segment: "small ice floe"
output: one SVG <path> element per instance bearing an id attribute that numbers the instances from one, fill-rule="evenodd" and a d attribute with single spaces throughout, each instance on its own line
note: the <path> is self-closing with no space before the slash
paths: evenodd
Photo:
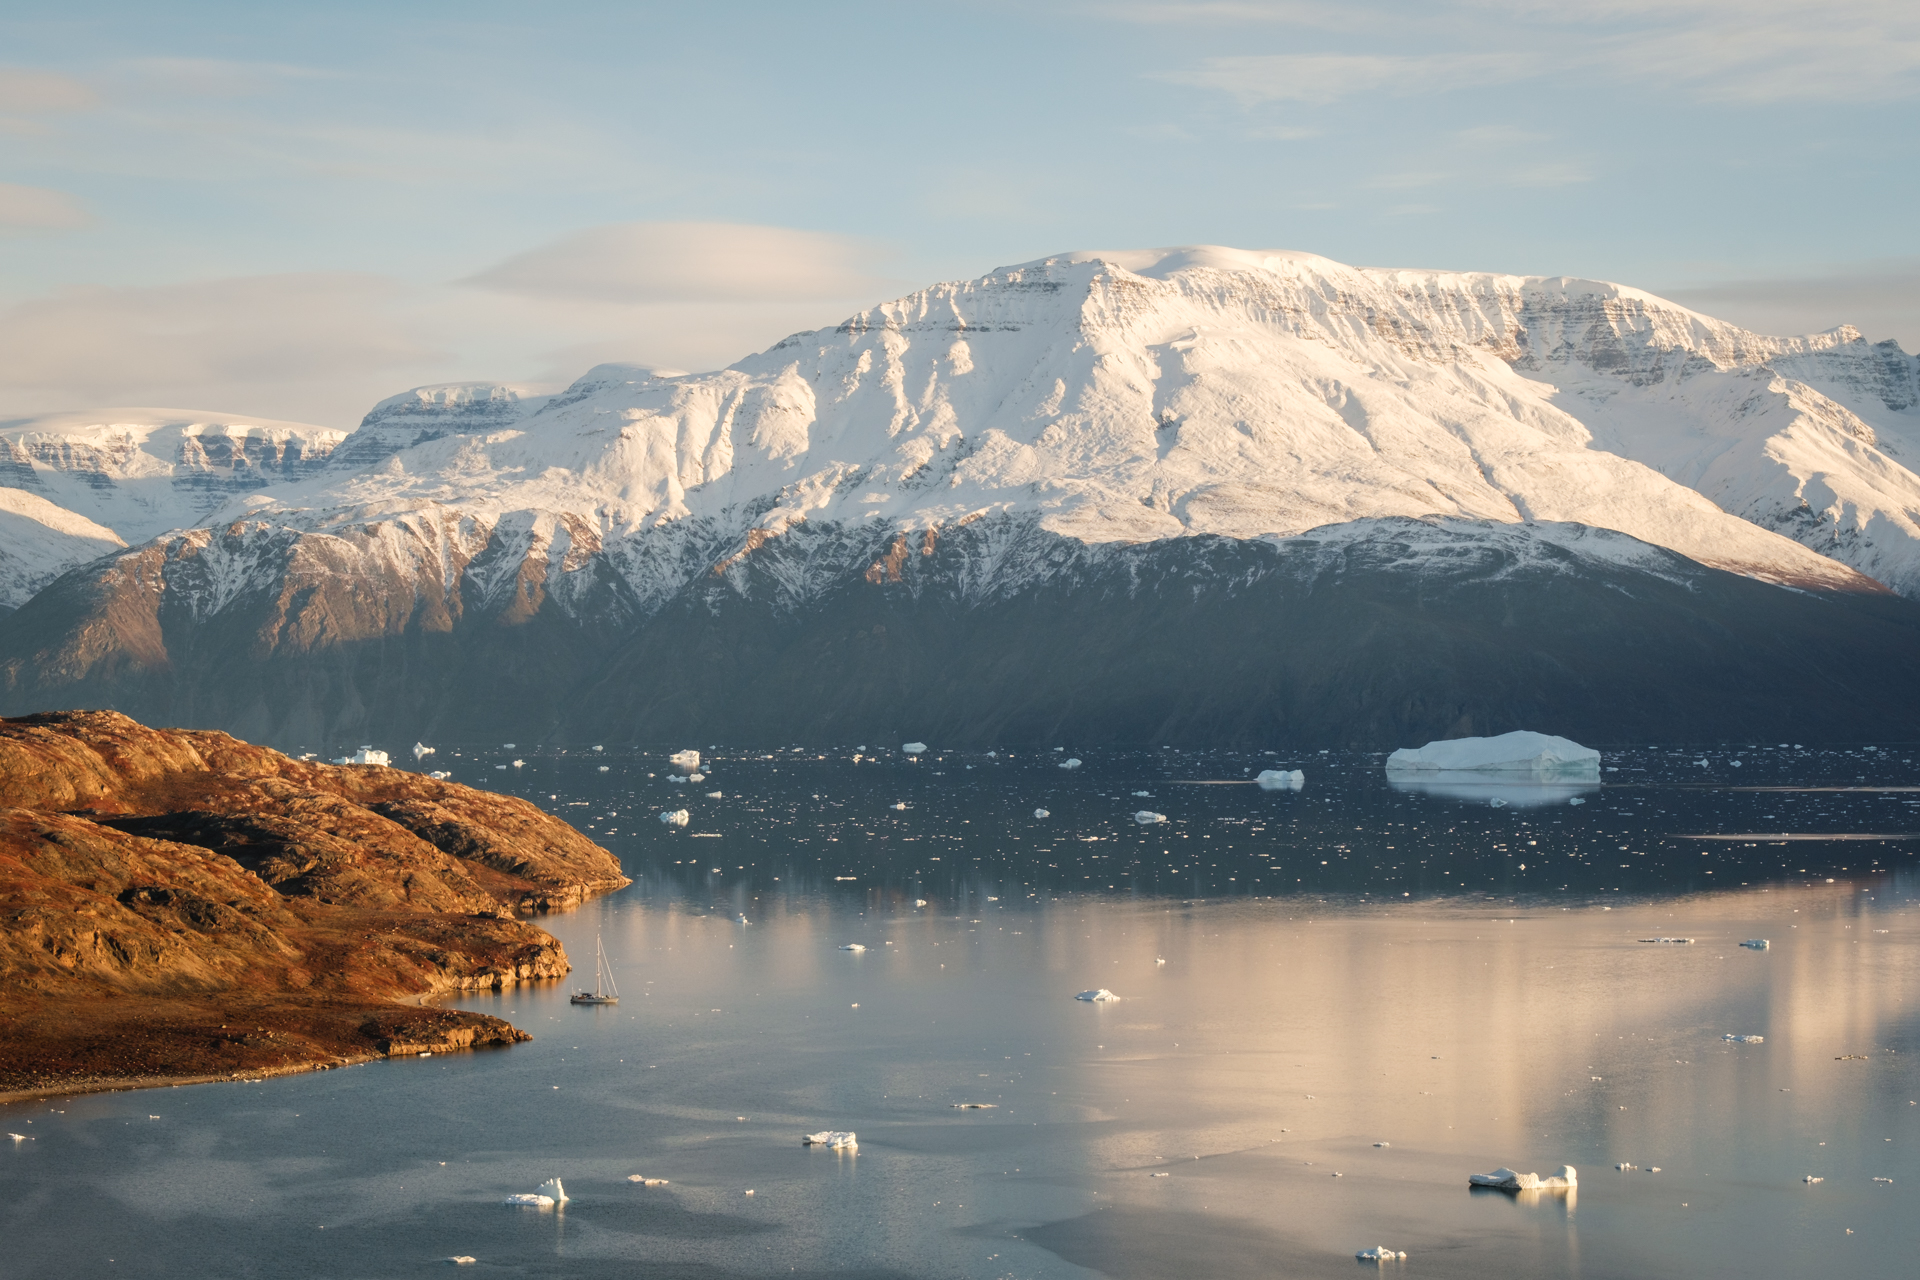
<path id="1" fill-rule="evenodd" d="M 1256 784 L 1265 789 L 1289 789 L 1298 790 L 1303 787 L 1305 778 L 1303 770 L 1264 770 L 1255 777 Z"/>
<path id="2" fill-rule="evenodd" d="M 595 744 L 591 749 L 595 752 L 603 752 L 604 749 L 603 745 Z"/>
<path id="3" fill-rule="evenodd" d="M 907 803 L 903 801 L 897 802 L 891 807 L 897 811 L 906 811 L 909 807 Z"/>
<path id="4" fill-rule="evenodd" d="M 1696 941 L 1690 937 L 1673 937 L 1659 936 L 1638 939 L 1641 943 L 1652 944 L 1665 944 L 1688 945 Z"/>
<path id="5" fill-rule="evenodd" d="M 1744 940 L 1740 945 L 1744 948 L 1756 950 L 1765 950 L 1770 948 L 1770 940 L 1762 938 Z"/>
<path id="6" fill-rule="evenodd" d="M 1572 806 L 1578 806 L 1586 804 L 1585 798 L 1577 796 L 1569 798 L 1568 803 Z"/>
<path id="7" fill-rule="evenodd" d="M 1147 1176 L 1155 1178 L 1162 1178 L 1170 1176 L 1168 1172 L 1162 1171 L 1157 1172 L 1150 1172 Z"/>
<path id="8" fill-rule="evenodd" d="M 642 1174 L 629 1175 L 627 1180 L 631 1183 L 650 1188 L 669 1185 L 669 1180 L 661 1178 L 649 1178 Z"/>
<path id="9" fill-rule="evenodd" d="M 713 791 L 715 792 L 706 793 L 708 799 L 723 799 L 723 792 L 719 791 Z"/>
<path id="10" fill-rule="evenodd" d="M 696 784 L 702 782 L 706 779 L 706 774 L 696 771 L 687 775 L 687 781 Z"/>
<path id="11" fill-rule="evenodd" d="M 1164 957 L 1156 957 L 1155 962 L 1156 966 L 1164 966 L 1167 962 Z"/>
<path id="12" fill-rule="evenodd" d="M 435 753 L 435 749 L 417 741 L 412 748 L 412 754 L 416 760 Z"/>
<path id="13" fill-rule="evenodd" d="M 1109 990 L 1103 988 L 1083 991 L 1074 995 L 1076 1000 L 1088 1002 L 1103 1002 L 1116 1001 L 1120 998 Z"/>
<path id="14" fill-rule="evenodd" d="M 1372 1248 L 1360 1251 L 1355 1255 L 1358 1260 L 1385 1263 L 1383 1262 L 1404 1260 L 1407 1256 L 1405 1252 L 1397 1252 L 1384 1245 L 1378 1245 Z"/>
<path id="15" fill-rule="evenodd" d="M 1501 797 L 1494 797 L 1489 800 L 1490 807 L 1498 808 L 1507 807 L 1508 801 Z"/>
<path id="16" fill-rule="evenodd" d="M 659 820 L 664 824 L 674 826 L 683 827 L 687 826 L 690 820 L 689 810 L 681 809 L 680 810 L 662 811 L 659 816 Z"/>
<path id="17" fill-rule="evenodd" d="M 1803 1178 L 1803 1182 L 1810 1185 L 1825 1182 L 1823 1177 L 1808 1174 Z"/>
<path id="18" fill-rule="evenodd" d="M 467 1266 L 476 1264 L 477 1260 L 473 1255 L 452 1255 L 443 1259 L 446 1263 L 454 1265 Z"/>
<path id="19" fill-rule="evenodd" d="M 902 749 L 903 753 L 910 755 L 917 755 L 925 752 L 928 748 L 924 742 L 910 742 L 903 744 Z"/>
<path id="20" fill-rule="evenodd" d="M 1132 793 L 1133 797 L 1138 798 L 1150 798 L 1151 794 L 1149 791 L 1141 790 L 1137 790 Z"/>
<path id="21" fill-rule="evenodd" d="M 1043 808 L 1036 808 L 1033 815 L 1035 819 L 1044 819 L 1050 817 L 1050 811 Z"/>
<path id="22" fill-rule="evenodd" d="M 975 1103 L 974 1102 L 962 1103 L 952 1104 L 952 1109 L 996 1109 L 998 1104 Z"/>
<path id="23" fill-rule="evenodd" d="M 1874 1183 L 1882 1183 L 1890 1185 L 1895 1181 L 1892 1177 L 1873 1176 Z"/>
<path id="24" fill-rule="evenodd" d="M 1059 764 L 1059 768 L 1067 770 L 1078 769 L 1082 763 L 1078 758 L 1069 758 Z"/>
<path id="25" fill-rule="evenodd" d="M 1704 758 L 1694 760 L 1694 766 L 1704 768 L 1709 767 L 1710 763 L 1708 759 Z"/>
<path id="26" fill-rule="evenodd" d="M 1742 1034 L 1728 1033 L 1722 1036 L 1724 1041 L 1738 1043 L 1764 1043 L 1764 1036 L 1755 1034 Z"/>
<path id="27" fill-rule="evenodd" d="M 599 772 L 610 772 L 610 766 L 602 765 L 597 767 Z"/>
<path id="28" fill-rule="evenodd" d="M 511 742 L 502 743 L 503 749 L 511 750 L 516 748 L 516 744 Z"/>
<path id="29" fill-rule="evenodd" d="M 918 898 L 914 899 L 914 906 L 917 908 L 924 908 L 927 904 L 927 900 Z"/>
<path id="30" fill-rule="evenodd" d="M 1380 1141 L 1373 1144 L 1374 1148 L 1386 1148 L 1391 1146 L 1391 1143 L 1386 1141 Z"/>
<path id="31" fill-rule="evenodd" d="M 9 1132 L 6 1136 L 16 1143 L 32 1140 L 34 1140 L 32 1136 Z"/>
<path id="32" fill-rule="evenodd" d="M 1147 810 L 1136 811 L 1132 818 L 1138 825 L 1150 825 L 1167 822 L 1166 815 Z"/>
<path id="33" fill-rule="evenodd" d="M 867 948 L 863 944 L 855 943 L 842 944 L 838 949 L 844 951 L 858 953 L 864 952 Z"/>
<path id="34" fill-rule="evenodd" d="M 1534 1173 L 1519 1173 L 1509 1168 L 1503 1167 L 1488 1174 L 1474 1174 L 1469 1176 L 1469 1184 L 1509 1191 L 1564 1189 L 1577 1187 L 1577 1173 L 1573 1166 L 1561 1166 L 1554 1174 L 1544 1178 Z"/>
<path id="35" fill-rule="evenodd" d="M 696 750 L 686 749 L 669 755 L 669 763 L 677 767 L 690 772 L 698 769 L 701 761 L 700 753 Z"/>
<path id="36" fill-rule="evenodd" d="M 803 1145 L 821 1145 L 833 1149 L 851 1149 L 857 1147 L 857 1135 L 851 1131 L 823 1131 L 802 1136 Z"/>
<path id="37" fill-rule="evenodd" d="M 1615 1169 L 1621 1171 L 1632 1171 L 1639 1167 L 1629 1162 L 1616 1163 Z"/>
<path id="38" fill-rule="evenodd" d="M 432 779 L 437 780 L 446 780 L 450 779 L 452 775 L 450 771 L 440 770 L 430 772 L 428 776 Z"/>

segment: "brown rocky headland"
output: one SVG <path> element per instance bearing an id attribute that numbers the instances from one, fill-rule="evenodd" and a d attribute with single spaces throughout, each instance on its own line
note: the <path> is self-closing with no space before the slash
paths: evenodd
<path id="1" fill-rule="evenodd" d="M 0 1098 L 191 1080 L 243 1078 L 348 1064 L 378 1056 L 507 1044 L 530 1038 L 499 1018 L 428 1006 L 436 995 L 561 978 L 571 967 L 559 941 L 520 916 L 575 903 L 629 883 L 611 853 L 528 802 L 384 766 L 302 762 L 217 732 L 150 729 L 117 712 L 76 711 L 0 719 Z"/>

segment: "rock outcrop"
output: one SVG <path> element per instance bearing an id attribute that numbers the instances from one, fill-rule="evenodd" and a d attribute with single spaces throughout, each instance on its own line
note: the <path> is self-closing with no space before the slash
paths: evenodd
<path id="1" fill-rule="evenodd" d="M 216 1077 L 333 1065 L 374 1055 L 512 1042 L 528 1037 L 497 1018 L 421 1006 L 434 995 L 558 978 L 571 968 L 558 940 L 519 916 L 627 884 L 613 855 L 530 803 L 390 768 L 309 764 L 219 733 L 153 730 L 114 712 L 63 712 L 0 721 L 0 1093 L 94 1087 L 161 1078 Z"/>

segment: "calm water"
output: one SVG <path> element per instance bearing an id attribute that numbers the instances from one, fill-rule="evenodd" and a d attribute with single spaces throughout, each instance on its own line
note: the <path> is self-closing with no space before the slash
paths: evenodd
<path id="1" fill-rule="evenodd" d="M 553 806 L 624 857 L 633 887 L 546 921 L 579 963 L 603 937 L 624 998 L 614 1008 L 573 1008 L 558 989 L 471 999 L 538 1037 L 512 1050 L 406 1060 L 259 1084 L 166 1089 L 0 1108 L 0 1127 L 36 1140 L 0 1144 L 0 1276 L 380 1276 L 444 1272 L 447 1255 L 474 1255 L 473 1274 L 549 1276 L 1347 1276 L 1376 1242 L 1409 1252 L 1401 1271 L 1436 1276 L 1808 1275 L 1844 1267 L 1905 1274 L 1920 1238 L 1920 920 L 1915 911 L 1916 770 L 1900 752 L 1785 749 L 1611 755 L 1604 786 L 1549 795 L 1393 792 L 1373 756 L 1090 752 L 1069 772 L 1054 753 L 853 761 L 846 751 L 717 752 L 704 783 L 672 783 L 664 757 L 443 749 L 430 763 Z M 1580 1168 L 1578 1193 L 1525 1198 L 1467 1190 L 1466 1175 L 1504 1165 L 1547 1173 L 1565 1162 Z M 504 1208 L 499 1201 L 559 1175 L 574 1199 L 560 1212 Z M 1263 792 L 1242 780 L 1269 765 L 1306 769 L 1303 791 Z M 801 1133 L 857 1129 L 858 1155 L 800 1147 Z M 1104 986 L 1122 1000 L 1077 1003 L 1074 992 Z M 690 811 L 685 829 L 656 821 L 667 806 Z"/>

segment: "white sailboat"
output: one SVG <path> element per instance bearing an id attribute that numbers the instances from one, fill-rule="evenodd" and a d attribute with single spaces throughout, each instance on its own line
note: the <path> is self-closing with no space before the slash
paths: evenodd
<path id="1" fill-rule="evenodd" d="M 605 957 L 601 939 L 596 935 L 596 976 L 593 991 L 578 990 L 571 997 L 571 1003 L 590 1005 L 617 1004 L 619 999 L 610 966 Z"/>

